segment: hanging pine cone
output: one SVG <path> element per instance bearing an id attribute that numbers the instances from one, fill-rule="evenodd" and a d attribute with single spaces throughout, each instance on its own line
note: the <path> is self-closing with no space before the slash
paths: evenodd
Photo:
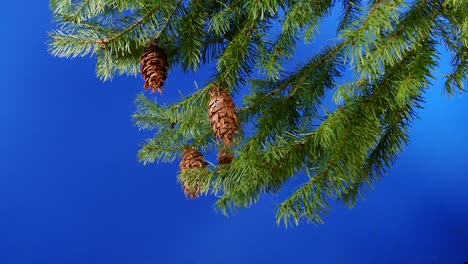
<path id="1" fill-rule="evenodd" d="M 184 178 L 184 172 L 186 172 L 204 168 L 208 165 L 207 164 L 202 153 L 195 149 L 191 147 L 186 147 L 182 155 L 182 160 L 179 166 L 182 174 L 182 181 L 185 195 L 189 198 L 194 199 L 199 197 L 199 192 L 198 183 L 196 189 L 191 189 L 189 185 Z"/>
<path id="2" fill-rule="evenodd" d="M 159 48 L 155 43 L 151 43 L 145 50 L 141 56 L 140 60 L 142 65 L 141 69 L 141 73 L 145 80 L 144 88 L 147 90 L 151 88 L 153 92 L 158 91 L 162 94 L 162 88 L 167 77 L 167 70 L 168 66 L 167 57 L 163 49 Z"/>
<path id="3" fill-rule="evenodd" d="M 215 88 L 211 92 L 211 98 L 209 102 L 209 115 L 210 123 L 218 139 L 222 139 L 227 146 L 230 146 L 234 137 L 234 136 L 238 129 L 238 117 L 235 109 L 236 107 L 234 102 L 231 96 L 225 91 L 220 91 Z"/>
<path id="4" fill-rule="evenodd" d="M 218 163 L 219 165 L 223 165 L 231 163 L 234 158 L 234 156 L 231 152 L 225 151 L 220 151 L 218 157 Z"/>

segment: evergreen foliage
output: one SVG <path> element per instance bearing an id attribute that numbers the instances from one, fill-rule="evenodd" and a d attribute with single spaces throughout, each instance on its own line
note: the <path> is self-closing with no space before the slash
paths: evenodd
<path id="1" fill-rule="evenodd" d="M 136 75 L 140 70 L 140 56 L 149 42 L 155 41 L 165 50 L 170 67 L 180 67 L 186 71 L 197 71 L 206 64 L 216 65 L 206 86 L 170 105 L 161 104 L 141 94 L 136 100 L 137 108 L 134 118 L 137 128 L 156 131 L 155 136 L 147 141 L 137 155 L 143 163 L 170 162 L 180 158 L 187 145 L 205 152 L 220 150 L 235 153 L 232 162 L 220 165 L 209 163 L 207 167 L 184 174 L 184 185 L 205 195 L 210 192 L 219 197 L 215 207 L 225 214 L 240 207 L 247 207 L 256 202 L 262 193 L 277 193 L 292 177 L 305 174 L 304 181 L 277 209 L 277 221 L 286 225 L 297 224 L 302 220 L 321 224 L 333 199 L 353 207 L 364 191 L 386 173 L 408 140 L 408 128 L 423 100 L 424 91 L 429 87 L 439 60 L 437 49 L 443 45 L 452 53 L 452 70 L 445 77 L 444 91 L 451 95 L 464 91 L 468 71 L 468 0 L 341 0 L 256 0 L 202 0 L 185 1 L 179 0 L 51 0 L 51 8 L 57 21 L 58 28 L 51 32 L 50 53 L 59 57 L 93 56 L 97 58 L 97 75 L 105 81 L 117 74 Z M 227 146 L 215 137 L 208 116 L 208 104 L 212 88 L 223 87 L 234 97 L 239 96 L 240 87 L 250 88 L 237 110 L 243 130 L 237 133 L 233 146 Z M 285 71 L 285 64 L 295 59 L 294 54 L 298 42 L 313 42 L 318 27 L 334 8 L 342 8 L 336 39 L 329 47 L 314 52 L 293 71 Z M 323 98 L 332 92 L 336 106 L 334 111 L 322 111 Z M 353 79 L 343 78 L 344 72 L 353 74 Z M 262 78 L 252 78 L 255 72 L 261 73 Z"/>

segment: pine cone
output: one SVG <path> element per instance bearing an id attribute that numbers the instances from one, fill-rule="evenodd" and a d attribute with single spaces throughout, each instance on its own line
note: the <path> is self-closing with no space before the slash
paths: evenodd
<path id="1" fill-rule="evenodd" d="M 152 42 L 145 50 L 141 56 L 140 60 L 142 65 L 141 72 L 145 80 L 144 86 L 145 90 L 152 88 L 152 92 L 158 91 L 162 94 L 162 88 L 167 77 L 167 70 L 168 66 L 167 57 L 163 49 L 162 49 Z"/>
<path id="2" fill-rule="evenodd" d="M 179 167 L 182 173 L 182 178 L 181 178 L 183 185 L 185 195 L 192 199 L 199 198 L 199 193 L 198 182 L 196 187 L 193 191 L 190 187 L 189 184 L 185 181 L 184 176 L 184 172 L 189 171 L 198 170 L 196 169 L 206 168 L 207 164 L 202 153 L 195 149 L 187 146 L 184 150 L 182 157 L 182 160 Z"/>
<path id="3" fill-rule="evenodd" d="M 223 165 L 231 163 L 234 158 L 234 155 L 231 153 L 227 151 L 221 151 L 218 156 L 218 163 L 219 165 Z"/>
<path id="4" fill-rule="evenodd" d="M 231 96 L 225 91 L 219 91 L 216 89 L 211 90 L 211 98 L 209 102 L 209 115 L 210 123 L 218 139 L 222 139 L 227 146 L 230 146 L 233 138 L 238 129 L 238 117 L 235 109 L 236 107 Z"/>

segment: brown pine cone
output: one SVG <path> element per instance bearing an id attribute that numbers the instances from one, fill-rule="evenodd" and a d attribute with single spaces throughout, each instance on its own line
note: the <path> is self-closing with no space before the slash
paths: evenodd
<path id="1" fill-rule="evenodd" d="M 153 92 L 158 91 L 162 94 L 162 88 L 167 77 L 167 70 L 169 65 L 167 61 L 167 57 L 163 49 L 159 47 L 155 44 L 151 43 L 145 50 L 141 56 L 140 60 L 142 65 L 141 69 L 141 73 L 145 80 L 144 88 L 147 90 L 151 88 Z"/>
<path id="2" fill-rule="evenodd" d="M 218 91 L 216 88 L 211 91 L 211 98 L 209 102 L 209 115 L 210 123 L 218 139 L 222 139 L 224 143 L 228 146 L 230 146 L 235 135 L 239 128 L 238 123 L 238 116 L 236 110 L 235 111 L 236 106 L 234 102 L 232 97 L 225 91 Z"/>
<path id="3" fill-rule="evenodd" d="M 208 165 L 202 153 L 195 149 L 191 147 L 186 147 L 182 155 L 182 160 L 179 166 L 182 174 L 182 178 L 181 178 L 183 185 L 185 195 L 191 199 L 199 198 L 199 193 L 198 182 L 195 189 L 191 189 L 189 185 L 184 178 L 184 172 L 189 171 L 205 168 Z"/>
<path id="4" fill-rule="evenodd" d="M 225 151 L 220 151 L 218 157 L 218 163 L 219 165 L 223 165 L 231 163 L 234 158 L 234 156 L 231 152 Z"/>

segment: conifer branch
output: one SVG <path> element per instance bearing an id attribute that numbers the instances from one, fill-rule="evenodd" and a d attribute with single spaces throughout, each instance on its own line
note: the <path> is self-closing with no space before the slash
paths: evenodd
<path id="1" fill-rule="evenodd" d="M 314 177 L 297 191 L 293 195 L 280 205 L 277 215 L 278 224 L 282 219 L 286 226 L 290 223 L 291 217 L 298 225 L 300 218 L 305 218 L 308 220 L 319 223 L 323 222 L 320 213 L 327 213 L 326 201 L 319 202 L 314 200 L 324 196 L 317 193 L 325 192 L 330 195 L 333 189 L 339 198 L 343 193 L 347 194 L 351 194 L 356 191 L 352 186 L 355 180 L 351 178 L 347 180 L 343 177 L 344 181 L 338 176 L 343 174 L 341 172 L 336 175 L 344 185 L 333 186 L 334 184 L 327 186 L 325 180 L 332 170 L 340 170 L 340 167 L 345 165 L 336 165 L 336 162 L 343 157 L 345 143 L 349 140 L 349 134 L 352 129 L 357 129 L 356 126 L 349 125 L 345 126 L 343 122 L 345 129 L 342 137 L 336 144 L 339 146 L 333 150 L 330 159 L 324 167 L 321 173 Z M 384 82 L 378 85 L 378 89 L 367 99 L 363 102 L 359 101 L 355 104 L 349 104 L 342 107 L 331 115 L 320 127 L 314 134 L 319 134 L 320 129 L 328 123 L 333 122 L 334 118 L 340 118 L 348 121 L 354 113 L 362 113 L 361 117 L 365 117 L 369 120 L 374 119 L 378 125 L 373 129 L 381 130 L 379 114 L 372 113 L 372 116 L 367 115 L 365 111 L 372 111 L 372 107 L 380 110 L 388 108 L 374 103 L 380 100 L 385 102 L 391 87 L 391 77 L 393 73 L 390 71 L 384 78 Z M 406 65 L 411 65 L 412 69 L 404 74 L 411 76 L 412 72 L 418 70 L 421 78 L 427 78 L 427 71 L 422 71 L 414 66 L 418 60 L 425 62 L 425 70 L 434 66 L 432 61 L 425 58 L 426 57 L 431 58 L 434 54 L 429 44 L 425 53 L 419 54 L 414 50 L 406 54 L 406 59 L 402 60 L 398 65 L 392 67 L 399 78 L 398 74 L 401 74 L 401 67 Z M 359 167 L 356 171 L 360 176 L 362 172 L 361 167 L 366 165 L 358 163 Z M 316 191 L 313 200 L 310 200 L 311 189 Z M 367 153 L 369 147 L 373 145 L 374 140 L 370 137 L 371 141 L 371 145 L 365 147 Z M 348 172 L 350 177 L 354 177 L 353 172 Z M 415 82 L 419 85 L 424 84 L 424 82 Z M 319 205 L 319 208 L 310 207 Z M 370 130 L 367 134 L 371 135 Z M 346 114 L 344 117 L 341 113 Z M 364 143 L 366 141 L 361 138 Z M 315 137 L 314 140 L 319 140 Z"/>
<path id="2" fill-rule="evenodd" d="M 216 68 L 201 90 L 190 92 L 179 100 L 167 105 L 141 94 L 136 101 L 137 109 L 133 117 L 137 128 L 156 132 L 141 147 L 137 157 L 143 163 L 172 162 L 180 157 L 187 145 L 197 148 L 198 169 L 194 173 L 186 171 L 196 162 L 184 156 L 186 170 L 177 177 L 185 189 L 196 195 L 211 192 L 217 196 L 216 209 L 226 214 L 238 208 L 251 206 L 265 193 L 277 193 L 293 176 L 307 174 L 306 182 L 279 205 L 276 217 L 286 225 L 304 220 L 321 223 L 330 206 L 330 200 L 339 200 L 353 207 L 362 192 L 385 174 L 407 142 L 409 135 L 408 127 L 423 99 L 423 92 L 430 84 L 438 57 L 436 46 L 443 42 L 452 54 L 452 69 L 445 77 L 445 90 L 450 94 L 464 91 L 468 75 L 468 7 L 464 1 L 450 0 L 375 0 L 371 1 L 343 0 L 340 20 L 337 29 L 338 38 L 331 47 L 312 54 L 312 58 L 289 72 L 285 71 L 294 55 L 297 44 L 313 40 L 322 19 L 329 15 L 337 1 L 329 0 L 307 1 L 229 1 L 224 3 L 216 0 L 194 1 L 85 0 L 81 1 L 51 0 L 51 6 L 60 27 L 51 33 L 50 52 L 58 57 L 97 56 L 97 75 L 105 80 L 117 74 L 136 75 L 140 70 L 140 58 L 149 41 L 156 41 L 165 54 L 162 69 L 151 68 L 157 63 L 146 60 L 145 65 L 161 78 L 166 77 L 167 69 L 180 67 L 185 72 L 216 64 Z M 237 110 L 232 102 L 220 114 L 236 114 L 237 122 L 217 114 L 212 103 L 207 111 L 210 100 L 210 89 L 220 87 L 241 102 Z M 212 124 L 222 119 L 232 126 L 246 128 L 228 135 L 236 134 L 235 142 L 226 145 L 216 140 L 223 132 L 213 132 Z M 210 154 L 215 151 L 229 151 L 235 158 L 220 166 L 205 161 L 198 153 Z M 336 105 L 330 109 L 323 107 L 328 95 L 332 95 Z M 250 89 L 246 96 L 238 94 L 245 88 Z M 252 78 L 257 71 L 261 77 Z M 149 75 L 143 74 L 146 82 Z"/>
<path id="3" fill-rule="evenodd" d="M 156 6 L 156 7 L 152 9 L 144 16 L 128 27 L 123 30 L 119 33 L 113 36 L 108 37 L 103 39 L 95 40 L 89 40 L 94 43 L 107 45 L 121 37 L 130 32 L 143 23 L 152 16 L 153 16 L 156 11 L 160 8 L 160 6 Z M 176 4 L 173 10 L 168 17 L 165 22 L 165 23 L 158 33 L 153 40 L 157 40 L 165 30 L 169 24 L 170 21 L 179 6 L 182 2 L 182 0 L 179 0 Z"/>
<path id="4" fill-rule="evenodd" d="M 76 10 L 70 15 L 66 17 L 66 20 L 71 21 L 78 21 L 78 17 L 80 13 L 81 13 L 91 0 L 83 0 L 80 4 L 79 8 Z"/>
<path id="5" fill-rule="evenodd" d="M 166 20 L 164 25 L 163 26 L 160 30 L 158 34 L 154 37 L 155 42 L 156 41 L 160 38 L 161 34 L 165 31 L 169 24 L 172 18 L 176 12 L 179 6 L 181 5 L 182 1 L 183 0 L 179 0 L 176 4 L 173 10 Z"/>

